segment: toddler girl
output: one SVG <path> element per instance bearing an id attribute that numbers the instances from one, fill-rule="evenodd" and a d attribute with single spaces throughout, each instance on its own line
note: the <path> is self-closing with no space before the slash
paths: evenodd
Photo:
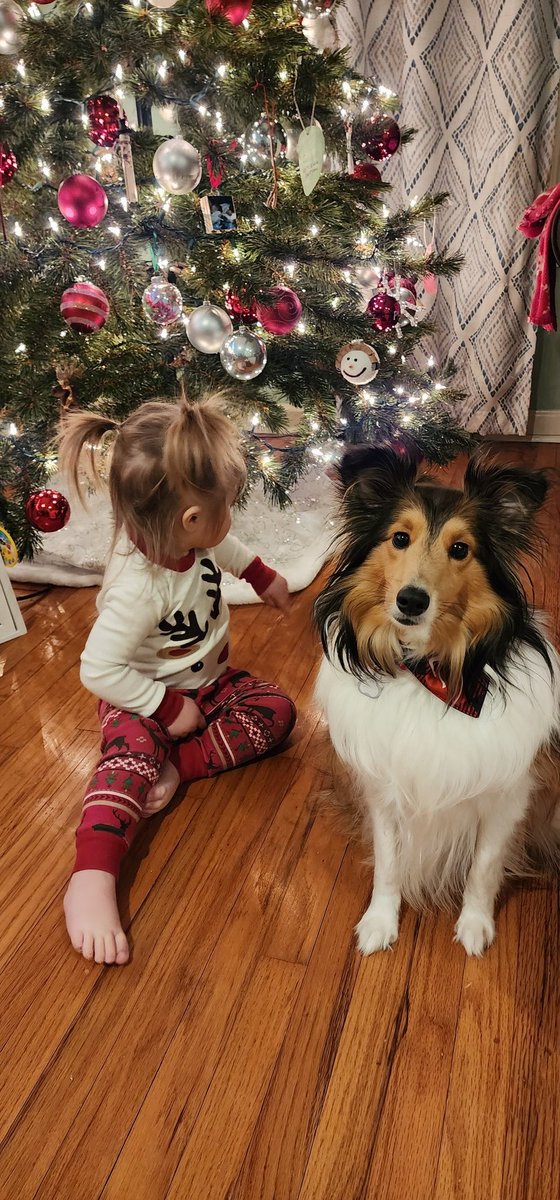
<path id="1" fill-rule="evenodd" d="M 113 549 L 97 604 L 99 613 L 82 655 L 81 680 L 100 699 L 101 757 L 86 790 L 81 822 L 76 833 L 77 857 L 65 900 L 66 923 L 73 947 L 87 958 L 100 962 L 123 964 L 129 954 L 116 903 L 116 881 L 122 859 L 131 844 L 139 819 L 168 805 L 179 782 L 209 777 L 263 756 L 286 740 L 295 722 L 295 705 L 276 687 L 228 665 L 229 616 L 220 588 L 222 569 L 248 581 L 267 604 L 288 611 L 288 590 L 286 582 L 230 534 L 230 507 L 245 483 L 246 471 L 237 433 L 214 400 L 194 405 L 147 402 L 122 423 L 88 412 L 69 413 L 61 434 L 60 461 L 79 490 L 78 466 L 82 449 L 89 447 L 94 478 L 99 482 L 94 456 L 104 434 L 116 429 L 109 479 L 115 530 Z"/>

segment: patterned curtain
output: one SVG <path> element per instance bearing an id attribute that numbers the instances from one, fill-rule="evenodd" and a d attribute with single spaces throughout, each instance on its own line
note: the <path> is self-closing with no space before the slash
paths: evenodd
<path id="1" fill-rule="evenodd" d="M 515 231 L 522 212 L 538 193 L 548 187 L 559 100 L 560 0 L 347 0 L 337 16 L 341 40 L 351 46 L 357 70 L 398 93 L 402 101 L 401 122 L 418 130 L 415 140 L 393 159 L 384 172 L 399 199 L 436 190 L 451 194 L 435 230 L 437 248 L 463 253 L 466 262 L 459 277 L 441 284 L 433 315 L 439 329 L 439 357 L 453 356 L 459 369 L 458 383 L 468 395 L 463 421 L 484 434 L 526 432 L 535 339 L 527 317 L 534 272 L 534 246 Z"/>

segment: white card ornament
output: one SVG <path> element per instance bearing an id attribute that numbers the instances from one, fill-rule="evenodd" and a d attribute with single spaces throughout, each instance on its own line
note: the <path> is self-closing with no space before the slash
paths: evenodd
<path id="1" fill-rule="evenodd" d="M 322 173 L 323 162 L 325 155 L 325 140 L 323 132 L 319 125 L 315 124 L 305 128 L 300 135 L 298 141 L 298 149 L 299 169 L 303 190 L 306 196 L 310 195 L 317 183 Z"/>
<path id="2" fill-rule="evenodd" d="M 359 339 L 342 346 L 338 353 L 335 364 L 345 380 L 355 386 L 364 386 L 372 381 L 377 376 L 380 360 L 375 348 Z"/>

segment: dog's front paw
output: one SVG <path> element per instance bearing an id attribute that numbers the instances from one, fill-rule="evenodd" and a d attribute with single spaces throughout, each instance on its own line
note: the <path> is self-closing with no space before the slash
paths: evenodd
<path id="1" fill-rule="evenodd" d="M 495 923 L 492 916 L 476 909 L 464 907 L 455 928 L 455 941 L 460 942 L 468 955 L 481 956 L 494 940 L 495 934 Z"/>
<path id="2" fill-rule="evenodd" d="M 384 898 L 372 902 L 355 929 L 359 949 L 365 956 L 388 948 L 396 941 L 398 934 L 398 901 Z"/>

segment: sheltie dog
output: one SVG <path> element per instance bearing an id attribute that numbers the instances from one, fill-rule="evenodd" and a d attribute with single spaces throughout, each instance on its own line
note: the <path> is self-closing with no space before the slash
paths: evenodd
<path id="1" fill-rule="evenodd" d="M 560 660 L 528 601 L 521 582 L 523 557 L 534 549 L 535 517 L 547 495 L 547 478 L 543 472 L 504 467 L 478 453 L 467 465 L 463 491 L 450 489 L 420 474 L 414 461 L 388 450 L 359 446 L 346 452 L 339 466 L 341 529 L 335 569 L 316 603 L 315 616 L 325 650 L 316 689 L 335 750 L 355 778 L 373 838 L 375 870 L 371 901 L 355 932 L 364 955 L 390 946 L 397 938 L 401 897 L 418 907 L 430 902 L 447 906 L 455 895 L 463 897 L 455 934 L 468 954 L 481 955 L 495 936 L 494 905 L 506 871 L 520 871 L 520 855 L 536 841 L 545 841 L 545 823 L 555 821 L 538 797 L 547 756 L 553 759 L 560 722 Z"/>

